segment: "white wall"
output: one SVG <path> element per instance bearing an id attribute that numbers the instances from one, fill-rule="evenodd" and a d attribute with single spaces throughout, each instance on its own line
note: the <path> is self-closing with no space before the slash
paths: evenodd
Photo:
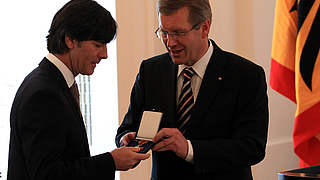
<path id="1" fill-rule="evenodd" d="M 215 40 L 220 47 L 226 50 L 230 51 L 247 58 L 262 66 L 265 70 L 269 83 L 269 78 L 271 51 L 275 0 L 262 1 L 248 0 L 210 0 L 213 11 L 213 20 L 211 28 L 210 37 Z M 133 1 L 117 1 L 117 20 L 119 24 L 119 30 L 117 42 L 118 52 L 118 73 L 119 95 L 119 121 L 121 122 L 128 108 L 130 94 L 141 60 L 155 55 L 165 51 L 158 39 L 154 36 L 154 31 L 157 27 L 157 16 L 155 10 L 155 1 L 145 0 L 137 0 Z M 276 180 L 279 171 L 298 167 L 298 160 L 293 152 L 292 141 L 292 130 L 296 104 L 294 104 L 270 88 L 268 89 L 270 114 L 269 133 L 266 158 L 260 163 L 253 167 L 254 180 Z M 121 180 L 134 179 L 149 179 L 151 171 L 151 161 L 149 160 L 139 165 L 136 169 L 121 173 Z"/>

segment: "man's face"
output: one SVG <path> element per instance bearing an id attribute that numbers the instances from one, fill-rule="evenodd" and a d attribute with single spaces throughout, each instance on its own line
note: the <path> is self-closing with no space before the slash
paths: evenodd
<path id="1" fill-rule="evenodd" d="M 174 14 L 166 16 L 161 14 L 160 13 L 159 20 L 160 29 L 164 32 L 168 32 L 169 34 L 167 38 L 163 38 L 163 42 L 175 64 L 179 65 L 184 64 L 190 66 L 197 62 L 204 54 L 208 46 L 207 31 L 204 31 L 203 26 L 204 22 L 199 24 L 200 28 L 198 29 L 196 28 L 192 29 L 195 24 L 190 24 L 188 20 L 189 14 L 189 10 L 187 7 L 183 7 L 175 12 Z M 170 35 L 170 33 L 179 33 L 181 32 L 187 32 L 184 36 Z"/>
<path id="2" fill-rule="evenodd" d="M 102 43 L 97 41 L 89 40 L 90 41 L 75 42 L 74 48 L 70 49 L 70 55 L 71 65 L 72 71 L 75 76 L 79 74 L 86 75 L 92 75 L 96 66 L 101 60 L 101 59 L 105 59 L 108 57 L 107 52 L 107 47 L 105 43 Z"/>

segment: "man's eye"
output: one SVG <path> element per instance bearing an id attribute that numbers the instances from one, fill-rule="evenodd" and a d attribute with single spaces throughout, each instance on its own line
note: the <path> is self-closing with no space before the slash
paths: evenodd
<path id="1" fill-rule="evenodd" d="M 168 34 L 168 32 L 166 31 L 161 31 L 162 34 Z"/>
<path id="2" fill-rule="evenodd" d="M 103 47 L 103 45 L 101 44 L 95 44 L 96 47 L 99 48 Z"/>
<path id="3" fill-rule="evenodd" d="M 184 32 L 175 32 L 175 34 L 179 36 L 180 35 L 184 35 Z"/>

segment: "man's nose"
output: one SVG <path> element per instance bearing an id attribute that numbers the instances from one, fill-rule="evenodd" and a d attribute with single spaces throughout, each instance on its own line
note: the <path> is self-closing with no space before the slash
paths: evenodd
<path id="1" fill-rule="evenodd" d="M 108 57 L 107 49 L 107 45 L 105 45 L 102 49 L 100 53 L 100 58 L 103 59 L 107 59 Z"/>
<path id="2" fill-rule="evenodd" d="M 176 37 L 177 36 L 173 35 L 168 34 L 167 37 L 167 42 L 166 43 L 168 47 L 172 47 L 176 45 L 177 43 Z"/>

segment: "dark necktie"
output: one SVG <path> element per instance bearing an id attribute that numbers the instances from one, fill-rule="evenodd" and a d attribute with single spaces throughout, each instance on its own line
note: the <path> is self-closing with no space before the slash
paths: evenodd
<path id="1" fill-rule="evenodd" d="M 178 100 L 177 113 L 177 119 L 180 131 L 184 134 L 187 123 L 189 120 L 191 116 L 192 111 L 194 104 L 194 97 L 192 92 L 191 83 L 192 76 L 193 76 L 195 72 L 194 71 L 192 68 L 185 68 L 182 72 L 184 78 L 181 92 Z"/>
<path id="2" fill-rule="evenodd" d="M 80 109 L 80 107 L 79 92 L 78 87 L 76 82 L 74 82 L 72 86 L 71 85 L 70 90 L 77 103 L 79 107 Z"/>

